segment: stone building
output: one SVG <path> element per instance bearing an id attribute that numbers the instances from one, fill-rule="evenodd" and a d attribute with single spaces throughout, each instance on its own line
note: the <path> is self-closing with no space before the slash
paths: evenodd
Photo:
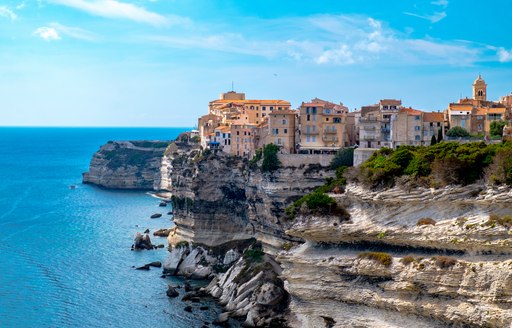
<path id="1" fill-rule="evenodd" d="M 392 132 L 393 128 L 393 124 L 402 106 L 401 100 L 389 99 L 382 99 L 378 104 L 361 107 L 361 116 L 359 120 L 359 146 L 365 148 L 370 148 L 393 147 L 393 136 Z"/>
<path id="2" fill-rule="evenodd" d="M 268 124 L 269 132 L 265 144 L 269 144 L 272 143 L 280 147 L 282 153 L 288 154 L 295 153 L 296 147 L 296 130 L 297 112 L 292 110 L 278 110 L 273 112 L 269 115 Z"/>
<path id="3" fill-rule="evenodd" d="M 300 132 L 299 145 L 299 149 L 301 153 L 332 153 L 343 147 L 349 146 L 349 142 L 345 128 L 348 112 L 348 108 L 341 104 L 336 104 L 316 98 L 310 102 L 301 104 L 299 111 L 299 128 Z"/>

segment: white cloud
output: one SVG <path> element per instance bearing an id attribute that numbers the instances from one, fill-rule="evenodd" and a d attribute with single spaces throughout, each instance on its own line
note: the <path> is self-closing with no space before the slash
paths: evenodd
<path id="1" fill-rule="evenodd" d="M 23 2 L 22 2 L 17 5 L 16 4 L 16 8 L 17 10 L 21 10 L 25 8 L 26 6 L 26 4 L 24 0 Z"/>
<path id="2" fill-rule="evenodd" d="M 449 5 L 449 1 L 447 0 L 438 0 L 436 1 L 432 1 L 431 4 L 433 5 L 440 6 L 445 8 Z"/>
<path id="3" fill-rule="evenodd" d="M 66 26 L 55 22 L 49 24 L 51 28 L 55 29 L 58 34 L 60 35 L 60 34 L 68 36 L 72 38 L 88 41 L 95 41 L 99 38 L 96 35 L 91 32 L 81 28 Z"/>
<path id="4" fill-rule="evenodd" d="M 11 10 L 6 6 L 0 6 L 0 16 L 3 17 L 7 18 L 13 21 L 17 19 L 17 15 Z"/>
<path id="5" fill-rule="evenodd" d="M 324 51 L 315 61 L 319 64 L 336 64 L 349 65 L 355 63 L 355 59 L 353 57 L 353 53 L 350 51 L 348 46 L 343 44 L 337 48 Z"/>
<path id="6" fill-rule="evenodd" d="M 499 61 L 503 63 L 512 61 L 512 50 L 508 51 L 503 48 L 499 48 L 497 53 L 498 55 Z"/>
<path id="7" fill-rule="evenodd" d="M 44 40 L 46 41 L 50 41 L 61 40 L 60 36 L 55 28 L 49 27 L 38 27 L 33 33 L 33 34 L 38 36 Z"/>
<path id="8" fill-rule="evenodd" d="M 432 23 L 436 23 L 447 17 L 447 16 L 446 12 L 435 12 L 434 14 L 430 15 L 422 15 L 409 12 L 403 12 L 403 14 L 419 18 L 430 21 Z"/>
<path id="9" fill-rule="evenodd" d="M 114 0 L 49 0 L 50 2 L 74 8 L 88 13 L 92 15 L 108 18 L 122 19 L 126 19 L 142 23 L 150 24 L 156 26 L 161 26 L 186 23 L 188 19 L 176 16 L 169 17 L 165 17 L 159 14 L 147 10 L 142 7 L 127 3 Z"/>

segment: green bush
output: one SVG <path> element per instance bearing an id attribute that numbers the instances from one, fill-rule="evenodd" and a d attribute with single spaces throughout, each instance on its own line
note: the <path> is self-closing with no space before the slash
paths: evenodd
<path id="1" fill-rule="evenodd" d="M 318 190 L 313 192 L 302 197 L 291 205 L 287 207 L 285 211 L 288 218 L 293 219 L 297 214 L 300 209 L 305 205 L 307 208 L 308 213 L 326 215 L 335 215 L 339 216 L 344 219 L 348 218 L 349 216 L 345 209 L 337 204 L 336 200 L 329 196 L 323 192 Z"/>
<path id="2" fill-rule="evenodd" d="M 507 124 L 507 122 L 503 121 L 492 121 L 490 125 L 490 133 L 491 137 L 496 137 L 501 138 L 503 135 L 503 129 Z"/>
<path id="3" fill-rule="evenodd" d="M 262 260 L 263 256 L 265 253 L 260 249 L 250 249 L 246 251 L 245 251 L 243 255 L 244 259 L 249 260 L 253 262 L 259 262 Z"/>
<path id="4" fill-rule="evenodd" d="M 456 126 L 447 131 L 446 135 L 450 137 L 470 137 L 470 133 L 468 131 L 461 127 Z"/>
<path id="5" fill-rule="evenodd" d="M 263 154 L 263 150 L 260 148 L 258 149 L 257 149 L 254 156 L 249 162 L 249 168 L 253 170 L 257 168 L 257 164 L 261 159 Z"/>
<path id="6" fill-rule="evenodd" d="M 387 267 L 389 267 L 392 263 L 393 259 L 391 255 L 387 253 L 381 252 L 363 252 L 365 253 L 360 253 L 357 258 L 363 259 L 367 259 L 375 261 Z"/>
<path id="7" fill-rule="evenodd" d="M 189 242 L 184 240 L 179 242 L 175 245 L 175 248 L 184 248 L 189 246 Z"/>
<path id="8" fill-rule="evenodd" d="M 512 216 L 506 215 L 502 217 L 499 216 L 495 214 L 490 214 L 488 221 L 484 225 L 493 227 L 497 225 L 496 224 L 500 225 L 506 228 L 511 228 L 512 226 Z"/>
<path id="9" fill-rule="evenodd" d="M 354 148 L 345 148 L 338 151 L 333 159 L 330 164 L 331 168 L 335 170 L 340 167 L 349 167 L 353 166 L 354 150 Z"/>
<path id="10" fill-rule="evenodd" d="M 269 144 L 264 147 L 263 152 L 262 172 L 271 172 L 277 170 L 280 166 L 281 164 L 279 160 L 277 155 L 279 150 L 278 146 L 273 144 Z"/>

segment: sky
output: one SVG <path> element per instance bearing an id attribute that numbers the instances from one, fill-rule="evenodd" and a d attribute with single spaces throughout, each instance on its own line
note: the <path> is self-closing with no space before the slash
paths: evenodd
<path id="1" fill-rule="evenodd" d="M 495 100 L 512 92 L 512 1 L 504 0 L 379 0 L 257 0 L 1 0 L 0 5 L 0 126 L 156 126 L 194 127 L 199 116 L 207 113 L 208 102 L 218 98 L 220 93 L 232 90 L 246 93 L 247 99 L 283 99 L 291 102 L 294 108 L 315 97 L 347 105 L 351 110 L 389 98 L 401 99 L 404 105 L 427 111 L 445 110 L 449 102 L 471 95 L 471 84 L 480 73 L 488 84 L 488 98 Z"/>

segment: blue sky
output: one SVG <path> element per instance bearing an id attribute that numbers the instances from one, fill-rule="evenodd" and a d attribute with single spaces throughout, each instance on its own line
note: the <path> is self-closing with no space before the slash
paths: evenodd
<path id="1" fill-rule="evenodd" d="M 424 1 L 402 0 L 376 1 L 342 0 L 284 1 L 139 0 L 4 0 L 0 4 L 0 125 L 75 126 L 194 126 L 198 116 L 206 113 L 208 101 L 215 100 L 220 92 L 229 91 L 234 80 L 235 90 L 245 92 L 248 98 L 289 100 L 295 108 L 303 101 L 316 97 L 345 104 L 351 109 L 376 102 L 383 98 L 402 98 L 404 105 L 423 110 L 442 110 L 461 96 L 471 96 L 471 83 L 480 72 L 488 84 L 488 98 L 495 99 L 512 92 L 512 19 L 512 2 L 505 0 L 474 1 L 470 0 L 440 0 Z"/>

